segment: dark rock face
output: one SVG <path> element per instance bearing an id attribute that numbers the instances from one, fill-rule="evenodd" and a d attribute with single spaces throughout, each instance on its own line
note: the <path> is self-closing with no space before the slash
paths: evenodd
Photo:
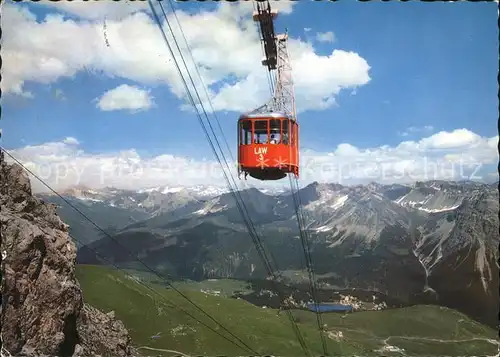
<path id="1" fill-rule="evenodd" d="M 84 354 L 89 355 L 118 356 L 126 356 L 130 355 L 131 349 L 129 346 L 130 340 L 128 333 L 121 321 L 115 319 L 113 311 L 105 314 L 94 308 L 88 305 L 84 305 L 77 322 L 77 329 L 79 342 L 75 349 L 75 355 L 80 356 Z"/>
<path id="2" fill-rule="evenodd" d="M 1 242 L 2 260 L 2 292 L 1 321 L 3 346 L 11 355 L 38 356 L 43 355 L 56 356 L 89 356 L 97 354 L 111 356 L 130 356 L 132 352 L 128 332 L 121 323 L 93 308 L 84 305 L 82 292 L 75 276 L 76 247 L 68 235 L 68 226 L 57 216 L 55 206 L 44 203 L 32 196 L 29 179 L 20 166 L 6 164 L 1 152 L 0 163 L 0 203 L 1 207 L 0 218 L 2 238 Z"/>

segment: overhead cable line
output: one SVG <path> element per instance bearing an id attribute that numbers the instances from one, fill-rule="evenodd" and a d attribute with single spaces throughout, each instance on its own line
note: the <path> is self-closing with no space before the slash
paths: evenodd
<path id="1" fill-rule="evenodd" d="M 207 87 L 204 83 L 203 78 L 200 73 L 196 64 L 195 60 L 188 42 L 182 29 L 174 6 L 172 0 L 169 0 L 169 4 L 171 9 L 179 28 L 181 34 L 186 45 L 188 51 L 194 64 L 194 67 L 199 78 L 203 88 L 209 104 L 212 114 L 218 125 L 218 127 L 223 138 L 232 161 L 235 162 L 235 161 L 228 143 L 216 114 L 215 110 L 210 99 Z M 164 11 L 163 7 L 161 7 L 162 13 L 166 19 L 166 15 Z M 179 53 L 181 53 L 179 47 L 177 46 Z M 200 106 L 202 103 L 200 98 L 200 100 Z M 174 36 L 172 31 L 173 38 Z M 185 63 L 183 59 L 184 65 Z"/>
<path id="2" fill-rule="evenodd" d="M 198 118 L 216 158 L 223 170 L 224 177 L 231 192 L 235 197 L 237 206 L 246 224 L 257 251 L 262 260 L 269 275 L 273 277 L 272 283 L 274 284 L 277 279 L 277 275 L 273 270 L 271 264 L 267 258 L 266 253 L 251 221 L 246 217 L 244 213 L 248 213 L 242 199 L 241 205 L 238 198 L 241 198 L 239 191 L 234 191 L 216 150 L 207 131 L 197 107 L 190 92 L 181 70 L 166 36 L 157 13 L 151 1 L 152 0 L 148 0 L 151 9 L 154 17 L 161 32 L 164 40 L 175 63 L 178 72 L 182 80 L 189 98 L 198 116 Z M 309 352 L 302 336 L 293 316 L 289 310 L 286 310 L 286 314 L 290 318 L 294 332 L 305 353 L 309 356 Z M 191 76 L 184 60 L 182 53 L 179 48 L 168 19 L 161 3 L 159 2 L 163 15 L 172 35 L 174 41 L 185 66 L 198 99 L 200 98 Z M 216 135 L 213 132 L 211 125 L 201 100 L 198 100 L 208 122 L 220 150 Z M 282 295 L 276 285 L 276 289 L 282 301 L 285 301 Z M 273 259 L 274 266 L 277 262 Z M 221 153 L 225 161 L 223 151 Z M 230 173 L 231 178 L 234 179 Z M 240 207 L 243 206 L 244 210 Z"/>
<path id="3" fill-rule="evenodd" d="M 316 319 L 324 353 L 327 357 L 328 351 L 324 333 L 324 326 L 321 312 L 319 309 L 317 287 L 316 279 L 314 271 L 314 267 L 312 261 L 311 250 L 308 236 L 305 225 L 305 219 L 300 198 L 298 178 L 293 179 L 289 175 L 290 185 L 298 226 L 302 248 L 304 253 L 306 268 L 308 272 L 309 290 L 314 302 Z M 271 73 L 271 68 L 267 71 L 270 79 L 269 84 L 272 97 L 276 99 L 277 93 L 275 93 Z M 292 114 L 295 120 L 297 120 L 296 115 L 295 100 L 293 102 Z M 254 4 L 253 9 L 258 12 L 261 11 L 259 4 Z M 263 27 L 261 25 L 260 27 L 262 38 L 265 38 Z M 265 1 L 269 12 L 270 10 L 270 6 L 269 1 Z M 279 68 L 278 71 L 278 77 L 276 78 L 276 82 L 280 82 L 279 73 Z M 264 55 L 267 56 L 264 48 L 264 44 L 262 42 L 262 47 L 264 51 Z M 297 188 L 294 188 L 294 183 L 296 184 Z M 293 86 L 292 88 L 292 97 L 293 95 Z"/>
<path id="4" fill-rule="evenodd" d="M 293 178 L 289 175 L 291 190 L 292 188 L 292 195 L 294 202 L 294 206 L 297 218 L 301 242 L 303 249 L 306 262 L 306 268 L 308 273 L 310 292 L 314 301 L 315 309 L 315 313 L 323 349 L 325 356 L 329 356 L 326 341 L 324 334 L 324 325 L 321 312 L 319 308 L 319 301 L 317 283 L 312 260 L 310 242 L 305 225 L 305 218 L 300 197 L 299 186 L 297 177 Z M 295 182 L 296 187 L 293 186 Z"/>
<path id="5" fill-rule="evenodd" d="M 314 269 L 312 265 L 312 259 L 310 253 L 310 249 L 307 236 L 304 230 L 303 225 L 304 218 L 302 214 L 300 203 L 296 202 L 295 205 L 299 227 L 300 234 L 307 265 L 311 294 L 315 302 L 316 308 L 316 315 L 324 353 L 328 355 L 326 343 L 323 331 L 323 325 L 321 313 L 318 309 L 317 289 L 315 281 Z M 189 52 L 193 61 L 197 73 L 203 86 L 208 99 L 209 97 L 206 88 L 204 87 L 203 80 L 198 70 L 193 56 L 179 21 L 171 0 L 169 0 L 169 3 Z M 209 99 L 209 103 L 212 109 L 212 112 L 218 124 L 227 147 L 227 140 L 226 140 L 217 117 Z M 272 77 L 270 71 L 267 72 L 268 76 L 271 94 L 274 96 L 274 91 Z M 160 5 L 161 9 L 166 21 L 168 24 L 168 20 L 162 6 Z M 171 27 L 169 26 L 170 29 L 175 42 L 177 43 Z M 189 75 L 189 72 L 183 58 L 183 62 Z M 265 54 L 264 46 L 261 41 L 263 53 Z M 257 9 L 255 4 L 253 3 L 254 10 Z M 182 55 L 178 46 L 177 45 L 178 52 Z M 295 194 L 293 196 L 295 202 L 296 201 Z M 232 151 L 228 148 L 230 155 Z M 292 193 L 293 194 L 293 186 L 291 187 Z M 193 87 L 196 89 L 192 80 Z M 298 187 L 297 189 L 297 196 L 298 194 Z"/>
<path id="6" fill-rule="evenodd" d="M 185 86 L 188 96 L 190 99 L 193 106 L 198 114 L 199 119 L 206 133 L 206 129 L 203 123 L 197 107 L 194 105 L 194 101 L 190 93 L 187 85 L 183 77 L 177 61 L 174 56 L 173 52 L 164 32 L 160 22 L 157 14 L 154 8 L 150 1 L 149 3 L 162 34 L 176 65 L 176 66 Z M 252 238 L 259 254 L 263 260 L 269 275 L 271 275 L 276 280 L 277 276 L 273 272 L 268 259 L 266 258 L 265 251 L 263 248 L 262 243 L 256 234 L 252 237 Z M 291 320 L 293 327 L 298 339 L 306 354 L 308 355 L 307 348 L 294 319 L 290 311 L 287 310 L 287 314 Z M 237 197 L 241 198 L 239 191 L 234 192 L 223 167 L 223 172 L 231 192 L 236 196 L 236 201 L 241 214 L 246 221 L 245 216 L 240 207 L 239 208 L 240 204 Z M 178 49 L 178 45 L 165 13 L 160 2 L 159 4 L 163 13 L 168 26 L 171 32 L 175 43 Z M 219 163 L 222 167 L 222 164 L 214 147 L 210 139 L 209 142 Z M 252 230 L 256 233 L 253 225 L 250 220 L 250 224 L 246 222 L 249 229 L 249 234 Z M 248 212 L 242 199 L 242 205 L 248 215 Z M 204 109 L 203 103 L 201 105 L 206 117 L 206 112 Z M 182 52 L 179 51 L 180 56 L 183 60 Z M 186 65 L 186 70 L 190 77 L 189 71 Z M 196 93 L 199 97 L 195 86 L 193 85 Z M 276 289 L 279 295 L 279 290 L 276 285 Z M 206 134 L 207 138 L 209 138 L 208 132 Z M 280 298 L 284 301 L 283 297 Z M 216 140 L 216 135 L 214 134 Z M 183 59 L 184 65 L 185 63 Z M 275 264 L 275 260 L 273 259 Z M 212 130 L 213 133 L 213 127 Z M 233 180 L 234 183 L 234 177 Z"/>
<path id="7" fill-rule="evenodd" d="M 253 349 L 249 349 L 240 345 L 235 343 L 234 340 L 228 338 L 215 329 L 199 319 L 189 312 L 173 302 L 174 301 L 169 300 L 162 294 L 148 285 L 148 284 L 137 278 L 136 282 L 144 287 L 158 296 L 168 304 L 172 306 L 174 309 L 178 310 L 188 316 L 208 329 L 232 344 L 248 352 L 257 353 Z M 93 249 L 86 245 L 80 240 L 68 233 L 69 237 L 78 243 L 83 247 L 91 251 L 102 260 L 116 269 L 126 274 L 127 275 L 131 275 L 125 269 L 121 268 L 103 255 L 98 253 L 96 249 Z"/>
<path id="8" fill-rule="evenodd" d="M 162 34 L 164 40 L 174 61 L 177 70 L 180 76 L 191 104 L 196 112 L 199 122 L 217 161 L 221 167 L 228 187 L 230 191 L 236 199 L 237 206 L 247 226 L 252 232 L 251 236 L 253 239 L 259 254 L 262 254 L 265 264 L 269 266 L 269 260 L 263 247 L 262 243 L 258 237 L 254 234 L 255 228 L 247 218 L 243 210 L 246 206 L 237 199 L 242 197 L 241 196 L 239 191 L 235 191 L 230 181 L 220 157 L 208 132 L 204 122 L 192 96 L 188 86 L 173 52 L 172 48 L 166 37 L 166 36 L 157 13 L 149 0 L 149 3 L 158 26 Z M 220 145 L 211 125 L 203 105 L 200 99 L 200 104 L 210 127 L 216 143 L 221 151 Z M 230 173 L 230 169 L 224 156 L 223 152 L 221 152 L 224 162 L 229 170 L 229 174 L 235 186 L 236 186 L 235 180 Z M 165 19 L 168 25 L 178 49 L 179 48 L 169 22 L 165 16 Z M 190 76 L 189 71 L 183 60 L 185 66 L 189 76 Z M 182 53 L 179 51 L 182 59 L 183 59 Z M 194 88 L 197 95 L 198 94 L 195 86 Z M 191 82 L 193 85 L 193 81 L 191 77 Z M 158 3 L 162 7 L 161 2 Z"/>
<path id="9" fill-rule="evenodd" d="M 256 352 L 243 341 L 204 310 L 178 289 L 168 280 L 155 270 L 151 268 L 123 245 L 121 244 L 113 237 L 98 225 L 84 213 L 40 178 L 24 165 L 7 150 L 1 146 L 0 149 L 3 151 L 27 172 L 33 176 L 47 188 L 56 195 L 77 212 L 102 233 L 127 252 L 130 256 L 135 258 L 135 260 L 142 264 L 147 270 L 159 278 L 173 290 L 197 309 L 228 333 L 235 339 L 242 344 L 246 350 L 256 354 Z M 237 347 L 244 348 L 239 346 Z"/>
<path id="10" fill-rule="evenodd" d="M 205 85 L 203 78 L 201 75 L 188 42 L 177 15 L 173 1 L 169 0 L 168 2 L 171 10 L 174 16 L 188 52 L 194 65 L 194 68 L 199 79 L 202 87 L 207 98 L 208 104 L 210 107 L 212 116 L 213 116 L 216 122 L 221 135 L 224 141 L 232 163 L 237 164 L 236 160 L 235 160 L 221 125 L 215 110 L 212 104 L 208 90 L 208 86 Z M 163 8 L 161 6 L 162 13 L 165 18 L 167 17 Z M 216 136 L 210 124 L 210 122 L 207 117 L 207 121 L 208 121 L 213 133 L 214 137 Z M 171 31 L 175 42 L 175 37 L 172 30 Z M 201 106 L 202 104 L 201 99 L 198 97 Z M 233 178 L 233 182 L 237 188 L 237 185 Z M 245 183 L 242 184 L 245 188 L 247 187 Z M 176 46 L 180 54 L 179 46 Z M 222 150 L 219 145 L 220 152 L 222 152 Z M 184 65 L 185 63 L 183 58 Z"/>
<path id="11" fill-rule="evenodd" d="M 189 312 L 173 302 L 174 301 L 169 300 L 162 294 L 148 285 L 148 284 L 137 278 L 136 282 L 144 287 L 158 296 L 168 304 L 171 305 L 174 309 L 178 310 L 188 316 L 208 329 L 232 344 L 248 352 L 257 353 L 255 350 L 244 347 L 238 344 L 233 340 L 225 336 L 215 329 L 199 319 Z M 101 259 L 108 264 L 112 266 L 119 271 L 123 272 L 127 275 L 131 275 L 125 269 L 121 268 L 103 255 L 98 253 L 97 250 L 91 248 L 75 237 L 68 233 L 71 238 L 85 248 L 90 250 L 97 256 Z"/>

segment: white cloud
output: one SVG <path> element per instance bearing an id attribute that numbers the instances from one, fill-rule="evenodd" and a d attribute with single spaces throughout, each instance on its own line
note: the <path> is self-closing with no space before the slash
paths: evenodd
<path id="1" fill-rule="evenodd" d="M 316 35 L 316 40 L 319 42 L 333 43 L 335 40 L 335 36 L 333 32 L 329 31 L 330 32 L 318 32 Z"/>
<path id="2" fill-rule="evenodd" d="M 398 134 L 405 137 L 413 134 L 424 133 L 429 133 L 433 131 L 434 131 L 434 127 L 430 125 L 424 125 L 426 126 L 419 127 L 413 126 L 409 127 L 404 131 Z"/>
<path id="3" fill-rule="evenodd" d="M 347 143 L 339 144 L 336 149 L 330 152 L 317 152 L 305 149 L 301 150 L 300 182 L 306 184 L 313 181 L 349 184 L 373 181 L 384 182 L 413 182 L 417 180 L 444 179 L 454 180 L 471 179 L 486 179 L 493 168 L 486 165 L 496 165 L 498 161 L 498 136 L 488 138 L 479 136 L 465 129 L 458 129 L 451 132 L 441 132 L 417 141 L 406 141 L 392 147 L 387 145 L 373 148 L 360 148 Z M 110 186 L 122 188 L 139 188 L 160 185 L 184 185 L 207 184 L 220 185 L 225 182 L 219 164 L 212 160 L 205 161 L 175 156 L 166 153 L 155 157 L 142 157 L 134 149 L 113 153 L 91 154 L 82 150 L 78 145 L 61 142 L 54 142 L 36 146 L 27 146 L 10 152 L 55 189 L 59 190 L 79 184 L 95 188 Z M 248 184 L 262 187 L 287 184 L 287 180 L 269 183 L 257 181 L 249 178 Z M 34 191 L 47 191 L 36 180 L 32 180 Z M 236 178 L 236 168 L 234 164 L 233 174 Z"/>
<path id="4" fill-rule="evenodd" d="M 84 2 L 43 2 L 39 4 L 54 8 L 61 11 L 84 18 L 94 20 L 115 19 L 119 19 L 131 14 L 141 11 L 145 11 L 150 12 L 148 1 L 136 1 L 118 2 L 115 0 L 102 0 L 94 3 L 90 6 Z M 237 16 L 245 16 L 253 11 L 254 5 L 250 2 L 239 2 L 231 4 L 231 8 L 225 6 L 223 11 L 228 12 Z M 281 14 L 290 14 L 295 3 L 291 2 L 276 2 L 272 4 L 273 9 L 277 9 Z M 169 11 L 169 5 L 165 3 L 164 8 L 166 12 Z M 176 4 L 176 9 L 183 5 L 181 4 Z"/>
<path id="5" fill-rule="evenodd" d="M 8 4 L 4 5 L 3 27 L 4 31 L 2 51 L 2 89 L 6 92 L 25 94 L 24 85 L 27 80 L 47 84 L 70 77 L 82 71 L 136 81 L 145 85 L 158 84 L 167 84 L 175 95 L 184 99 L 184 88 L 160 32 L 152 18 L 144 10 L 145 4 L 105 1 L 92 3 L 65 2 L 45 3 L 52 8 L 66 11 L 86 18 L 75 21 L 54 13 L 49 15 L 41 22 L 37 22 L 35 17 L 25 6 Z M 221 3 L 215 11 L 204 11 L 202 7 L 195 14 L 178 10 L 177 15 L 205 85 L 209 85 L 209 93 L 215 110 L 227 110 L 244 111 L 253 109 L 267 101 L 269 94 L 266 70 L 261 64 L 262 51 L 257 28 L 251 17 L 252 4 L 244 2 L 232 3 Z M 336 49 L 327 56 L 317 55 L 311 44 L 291 38 L 289 48 L 292 60 L 297 106 L 298 111 L 326 108 L 335 105 L 335 97 L 343 89 L 351 90 L 368 83 L 370 66 L 358 53 Z M 170 22 L 192 75 L 196 78 L 196 74 L 174 18 L 169 14 Z M 279 7 L 284 14 L 292 11 L 293 2 L 276 2 L 272 7 Z M 195 79 L 195 83 L 204 103 L 208 103 L 199 81 Z M 181 64 L 179 52 L 174 48 L 174 54 Z M 169 42 L 174 42 L 167 30 Z M 228 78 L 236 78 L 229 83 Z"/>
<path id="6" fill-rule="evenodd" d="M 151 108 L 154 104 L 153 98 L 148 91 L 135 86 L 123 84 L 106 92 L 99 98 L 96 106 L 103 111 L 126 110 L 133 111 L 146 110 Z"/>
<path id="7" fill-rule="evenodd" d="M 80 144 L 78 140 L 76 138 L 72 137 L 66 137 L 63 141 L 64 144 L 71 145 L 78 145 Z"/>
<path id="8" fill-rule="evenodd" d="M 430 137 L 422 140 L 423 144 L 430 148 L 435 149 L 448 149 L 457 148 L 470 147 L 477 143 L 482 144 L 482 138 L 478 135 L 466 129 L 459 129 L 450 133 L 448 132 L 442 131 L 433 135 Z"/>

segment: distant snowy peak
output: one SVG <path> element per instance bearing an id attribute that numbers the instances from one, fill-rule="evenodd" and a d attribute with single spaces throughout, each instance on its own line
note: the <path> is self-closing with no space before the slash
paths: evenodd
<path id="1" fill-rule="evenodd" d="M 301 190 L 301 199 L 307 209 L 314 209 L 317 207 L 330 210 L 337 210 L 344 206 L 346 202 L 350 201 L 362 204 L 375 204 L 392 203 L 390 199 L 384 194 L 387 189 L 392 189 L 379 184 L 360 185 L 352 186 L 344 186 L 337 184 L 319 184 L 315 183 Z"/>
<path id="2" fill-rule="evenodd" d="M 159 186 L 155 187 L 143 188 L 136 191 L 136 192 L 140 194 L 144 193 L 159 192 L 163 189 L 162 188 L 161 186 Z"/>
<path id="3" fill-rule="evenodd" d="M 140 193 L 159 193 L 164 194 L 184 192 L 189 192 L 197 196 L 215 196 L 220 195 L 228 191 L 227 189 L 219 187 L 211 186 L 198 185 L 196 186 L 160 186 L 140 189 L 135 192 Z"/>
<path id="4" fill-rule="evenodd" d="M 452 211 L 460 207 L 464 199 L 474 193 L 475 187 L 474 185 L 468 184 L 453 183 L 440 181 L 432 181 L 424 183 L 418 181 L 409 192 L 403 196 L 395 200 L 396 203 L 407 208 L 415 209 L 429 213 L 437 213 L 449 211 Z"/>
<path id="5" fill-rule="evenodd" d="M 219 201 L 221 201 L 220 197 L 218 197 L 206 202 L 204 206 L 200 209 L 194 212 L 195 215 L 206 215 L 224 211 L 228 209 L 228 205 L 224 204 Z"/>
<path id="6" fill-rule="evenodd" d="M 66 190 L 59 193 L 59 195 L 72 197 L 83 201 L 98 202 L 102 202 L 106 195 L 105 193 L 90 189 L 86 187 L 82 186 L 78 186 L 76 187 L 70 188 Z"/>
<path id="7" fill-rule="evenodd" d="M 188 190 L 198 197 L 216 197 L 228 192 L 229 190 L 225 187 L 208 186 L 202 185 L 196 185 L 198 186 L 193 186 L 186 188 L 184 188 Z"/>
<path id="8" fill-rule="evenodd" d="M 121 189 L 108 187 L 99 189 L 93 189 L 83 186 L 78 186 L 67 189 L 58 193 L 62 196 L 73 199 L 79 200 L 88 205 L 100 204 L 123 209 L 129 209 L 143 211 L 153 216 L 164 213 L 193 204 L 212 201 L 224 197 L 225 202 L 222 206 L 234 204 L 234 199 L 226 187 L 206 185 L 182 186 L 173 186 L 164 185 L 160 186 L 150 187 L 135 190 Z M 246 191 L 251 197 L 256 197 L 252 190 L 271 197 L 276 196 L 286 191 L 280 188 L 265 188 L 267 189 L 256 188 L 249 185 L 239 185 L 240 192 Z M 207 212 L 213 212 L 219 210 L 219 207 L 208 208 Z"/>
<path id="9" fill-rule="evenodd" d="M 314 183 L 303 190 L 301 194 L 307 202 L 304 206 L 308 219 L 308 229 L 317 234 L 326 234 L 326 239 L 330 247 L 341 245 L 351 234 L 356 236 L 367 244 L 376 239 L 386 227 L 397 225 L 403 227 L 408 227 L 406 216 L 407 209 L 398 205 L 384 195 L 386 189 L 394 189 L 377 184 L 346 186 L 335 184 L 322 184 Z"/>
<path id="10" fill-rule="evenodd" d="M 193 186 L 160 186 L 140 189 L 135 192 L 140 193 L 147 193 L 158 192 L 163 194 L 184 192 L 188 192 L 195 196 L 202 198 L 219 196 L 230 192 L 228 188 L 219 186 L 199 185 Z M 287 192 L 285 188 L 278 187 L 276 188 L 255 188 L 265 194 L 271 195 L 275 195 Z M 237 187 L 240 191 L 255 187 Z"/>
<path id="11" fill-rule="evenodd" d="M 309 200 L 309 201 L 305 208 L 309 210 L 313 210 L 320 207 L 327 208 L 333 210 L 338 209 L 343 206 L 348 199 L 349 195 L 345 193 L 334 191 L 325 190 L 321 190 L 317 192 L 317 198 L 313 200 Z"/>
<path id="12" fill-rule="evenodd" d="M 277 187 L 279 188 L 273 188 L 269 189 L 259 188 L 258 190 L 263 193 L 269 195 L 278 195 L 289 192 L 290 191 L 289 188 L 281 188 Z"/>
<path id="13" fill-rule="evenodd" d="M 384 185 L 377 183 L 372 183 L 365 185 L 348 186 L 332 183 L 322 183 L 314 182 L 300 189 L 300 202 L 308 212 L 316 211 L 325 218 L 340 210 L 351 211 L 356 204 L 361 209 L 376 210 L 385 208 L 399 213 L 398 207 L 407 210 L 418 210 L 430 214 L 457 210 L 462 204 L 464 199 L 474 196 L 475 192 L 494 189 L 479 183 L 467 182 L 430 181 L 416 183 L 408 186 L 395 184 L 391 185 Z M 163 185 L 135 190 L 129 190 L 113 188 L 92 189 L 82 186 L 74 187 L 61 192 L 63 196 L 75 198 L 90 204 L 100 203 L 122 208 L 166 212 L 172 209 L 195 202 L 206 202 L 221 197 L 223 201 L 222 205 L 233 206 L 234 197 L 226 187 L 207 185 L 185 186 L 175 186 Z M 262 188 L 243 183 L 238 186 L 246 201 L 260 201 L 255 203 L 268 205 L 270 199 L 277 199 L 281 205 L 294 207 L 290 191 L 283 187 L 273 186 Z"/>

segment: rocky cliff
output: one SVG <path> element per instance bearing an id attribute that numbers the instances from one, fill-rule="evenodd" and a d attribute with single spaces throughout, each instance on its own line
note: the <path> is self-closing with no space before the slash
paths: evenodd
<path id="1" fill-rule="evenodd" d="M 9 165 L 5 162 L 4 153 L 0 152 L 0 207 L 2 270 L 2 298 L 1 311 L 2 355 L 9 353 L 14 356 L 93 356 L 97 355 L 110 356 L 131 356 L 133 352 L 129 335 L 123 324 L 115 319 L 112 313 L 105 314 L 84 303 L 81 289 L 75 275 L 76 248 L 68 234 L 68 226 L 57 216 L 55 206 L 44 202 L 32 196 L 29 178 L 18 164 Z"/>

